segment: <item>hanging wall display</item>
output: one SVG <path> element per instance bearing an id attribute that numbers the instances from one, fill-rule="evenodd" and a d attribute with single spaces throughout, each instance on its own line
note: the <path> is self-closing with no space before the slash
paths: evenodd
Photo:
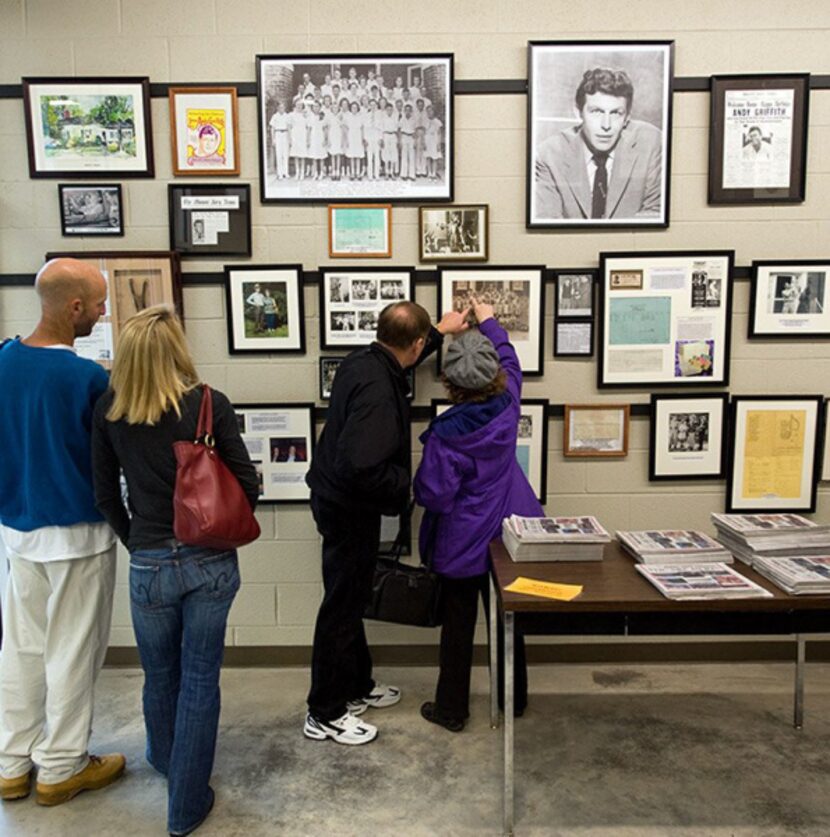
<path id="1" fill-rule="evenodd" d="M 310 203 L 372 201 L 412 202 L 451 201 L 453 197 L 453 54 L 259 55 L 256 60 L 259 119 L 260 195 L 262 202 Z"/>
<path id="2" fill-rule="evenodd" d="M 735 251 L 668 251 L 648 253 L 600 253 L 600 266 L 598 387 L 602 388 L 632 386 L 684 386 L 727 385 L 729 377 L 732 280 Z"/>
<path id="3" fill-rule="evenodd" d="M 589 318 L 594 316 L 594 288 L 596 280 L 596 271 L 580 271 L 554 270 L 556 289 L 554 316 L 556 320 L 568 318 Z"/>
<path id="4" fill-rule="evenodd" d="M 305 352 L 305 335 L 304 302 L 301 265 L 225 265 L 225 280 L 229 349 L 230 354 L 247 353 L 290 353 L 301 354 Z"/>
<path id="5" fill-rule="evenodd" d="M 185 256 L 251 256 L 251 219 L 250 188 L 249 184 L 230 184 L 190 185 L 168 184 L 170 247 Z"/>
<path id="6" fill-rule="evenodd" d="M 654 480 L 722 479 L 725 473 L 728 403 L 728 393 L 702 395 L 668 394 L 651 396 L 649 467 L 649 480 Z"/>
<path id="7" fill-rule="evenodd" d="M 489 207 L 485 204 L 461 205 L 419 207 L 419 220 L 420 262 L 430 262 L 487 261 L 489 256 Z"/>
<path id="8" fill-rule="evenodd" d="M 830 338 L 830 260 L 787 260 L 781 261 L 753 261 L 748 337 L 795 339 Z"/>
<path id="9" fill-rule="evenodd" d="M 818 395 L 803 396 L 733 396 L 730 421 L 732 439 L 727 480 L 726 511 L 732 513 L 759 511 L 779 513 L 796 511 L 815 512 L 819 469 L 820 439 L 824 432 L 823 397 Z"/>
<path id="10" fill-rule="evenodd" d="M 329 237 L 329 256 L 333 258 L 389 258 L 392 254 L 392 208 L 390 204 L 347 204 L 328 207 Z"/>
<path id="11" fill-rule="evenodd" d="M 341 364 L 345 358 L 341 356 L 321 356 L 319 359 L 320 393 L 320 399 L 324 401 L 330 400 L 333 385 L 336 374 Z M 411 400 L 415 397 L 415 367 L 406 370 L 406 377 L 409 388 L 406 397 Z"/>
<path id="12" fill-rule="evenodd" d="M 92 236 L 115 237 L 124 236 L 122 192 L 120 184 L 105 185 L 101 184 L 58 184 L 61 219 L 61 231 L 63 236 Z"/>
<path id="13" fill-rule="evenodd" d="M 709 153 L 709 181 L 708 198 L 710 204 L 736 204 L 786 202 L 803 202 L 805 198 L 810 75 L 802 73 L 766 75 L 718 75 L 711 78 L 711 107 Z"/>
<path id="14" fill-rule="evenodd" d="M 593 341 L 594 325 L 592 320 L 554 320 L 554 357 L 589 357 L 593 355 Z"/>
<path id="15" fill-rule="evenodd" d="M 628 452 L 630 417 L 630 404 L 588 404 L 572 405 L 566 404 L 564 410 L 564 431 L 563 454 L 567 457 L 626 457 Z"/>
<path id="16" fill-rule="evenodd" d="M 242 439 L 249 453 L 259 479 L 259 503 L 303 503 L 309 501 L 311 491 L 304 480 L 312 464 L 315 439 L 314 404 L 287 403 L 283 404 L 253 404 L 235 405 L 234 409 Z"/>
<path id="17" fill-rule="evenodd" d="M 543 266 L 492 266 L 470 267 L 438 267 L 439 289 L 438 298 L 439 304 L 438 319 L 446 311 L 462 311 L 470 306 L 472 297 L 493 306 L 496 318 L 507 331 L 519 358 L 524 376 L 539 376 L 543 374 L 544 272 Z M 440 368 L 443 350 L 437 354 Z"/>
<path id="18" fill-rule="evenodd" d="M 106 178 L 154 177 L 149 79 L 145 77 L 121 77 L 35 78 L 22 78 L 30 173 L 31 178 L 79 177 Z"/>
<path id="19" fill-rule="evenodd" d="M 673 68 L 674 41 L 536 41 L 528 44 L 527 193 L 527 226 L 531 228 L 576 227 L 667 227 L 669 219 Z"/>

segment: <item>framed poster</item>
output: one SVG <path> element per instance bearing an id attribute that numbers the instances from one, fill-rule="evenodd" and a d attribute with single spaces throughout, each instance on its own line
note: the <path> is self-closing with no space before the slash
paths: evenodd
<path id="1" fill-rule="evenodd" d="M 598 387 L 603 388 L 634 386 L 724 386 L 728 384 L 729 372 L 732 282 L 734 251 L 665 251 L 648 253 L 600 253 L 600 266 Z"/>
<path id="2" fill-rule="evenodd" d="M 819 440 L 824 434 L 824 398 L 818 395 L 802 396 L 732 396 L 730 429 L 732 440 L 727 477 L 726 512 L 733 513 L 760 511 L 779 513 L 798 511 L 815 512 L 820 448 Z"/>
<path id="3" fill-rule="evenodd" d="M 229 347 L 230 354 L 249 353 L 288 353 L 303 354 L 305 350 L 305 323 L 301 265 L 224 265 Z"/>
<path id="4" fill-rule="evenodd" d="M 527 192 L 527 224 L 528 228 L 581 227 L 668 227 L 671 150 L 674 41 L 534 41 L 528 43 Z"/>
<path id="5" fill-rule="evenodd" d="M 246 184 L 185 185 L 168 184 L 170 246 L 184 257 L 227 256 L 251 256 L 251 215 L 250 186 Z"/>
<path id="6" fill-rule="evenodd" d="M 753 261 L 748 337 L 796 339 L 830 338 L 830 259 L 822 260 Z"/>
<path id="7" fill-rule="evenodd" d="M 539 502 L 545 504 L 547 500 L 548 409 L 549 403 L 547 399 L 522 399 L 518 429 L 516 455 L 518 463 L 533 489 Z M 431 399 L 432 418 L 438 417 L 453 407 L 452 403 L 445 399 Z"/>
<path id="8" fill-rule="evenodd" d="M 259 503 L 304 503 L 310 500 L 310 490 L 305 481 L 305 477 L 312 463 L 315 441 L 315 406 L 309 403 L 287 403 L 283 404 L 253 404 L 233 405 L 241 435 L 259 477 L 260 487 Z"/>
<path id="9" fill-rule="evenodd" d="M 61 219 L 61 232 L 64 237 L 77 236 L 93 236 L 116 237 L 124 235 L 122 201 L 122 190 L 120 184 L 105 185 L 99 184 L 58 184 Z"/>
<path id="10" fill-rule="evenodd" d="M 788 202 L 803 202 L 805 198 L 810 75 L 802 73 L 765 75 L 716 75 L 711 78 L 708 200 L 710 204 L 734 204 Z"/>
<path id="11" fill-rule="evenodd" d="M 380 312 L 390 303 L 412 299 L 414 284 L 414 269 L 410 267 L 382 269 L 367 267 L 355 267 L 342 270 L 331 268 L 320 268 L 321 348 L 329 350 L 369 345 L 375 338 Z"/>
<path id="12" fill-rule="evenodd" d="M 564 441 L 563 452 L 565 457 L 625 457 L 628 453 L 628 448 L 630 417 L 630 405 L 626 404 L 613 405 L 601 404 L 590 404 L 570 405 L 566 404 L 564 408 Z"/>
<path id="13" fill-rule="evenodd" d="M 170 87 L 168 91 L 171 132 L 173 174 L 179 176 L 239 175 L 240 171 L 238 125 L 237 92 L 236 87 Z"/>
<path id="14" fill-rule="evenodd" d="M 592 319 L 586 320 L 554 320 L 554 357 L 589 357 L 593 355 L 593 336 L 594 324 Z"/>
<path id="15" fill-rule="evenodd" d="M 391 204 L 347 204 L 328 207 L 329 235 L 329 256 L 333 258 L 389 258 L 392 253 L 392 226 L 391 221 L 392 209 Z"/>
<path id="16" fill-rule="evenodd" d="M 174 306 L 179 316 L 183 320 L 182 289 L 179 257 L 177 253 L 165 251 L 114 251 L 110 252 L 52 252 L 46 254 L 46 260 L 63 257 L 76 258 L 90 263 L 99 269 L 107 281 L 108 293 L 105 313 L 98 321 L 89 336 L 75 339 L 74 347 L 78 355 L 98 362 L 107 369 L 111 368 L 120 331 L 126 320 L 143 309 L 164 303 Z"/>
<path id="17" fill-rule="evenodd" d="M 333 385 L 335 376 L 340 365 L 345 358 L 342 356 L 321 356 L 319 360 L 320 386 L 320 399 L 326 401 L 330 400 Z M 407 398 L 411 400 L 415 397 L 415 368 L 413 367 L 406 370 L 406 376 L 409 387 Z"/>
<path id="18" fill-rule="evenodd" d="M 148 77 L 97 77 L 55 78 L 30 77 L 22 79 L 30 178 L 78 177 L 101 178 L 154 177 L 149 85 Z"/>
<path id="19" fill-rule="evenodd" d="M 650 481 L 700 479 L 722 479 L 725 475 L 728 403 L 728 393 L 706 394 L 708 395 L 680 394 L 651 395 L 649 466 Z"/>
<path id="20" fill-rule="evenodd" d="M 556 295 L 554 301 L 554 316 L 555 320 L 567 318 L 592 318 L 594 314 L 594 288 L 596 280 L 596 270 L 584 271 L 554 270 L 556 289 Z"/>
<path id="21" fill-rule="evenodd" d="M 481 301 L 493 305 L 496 318 L 507 331 L 519 358 L 525 376 L 539 376 L 543 375 L 544 266 L 480 266 L 438 267 L 438 321 L 444 312 L 453 310 L 462 311 L 470 306 L 470 297 L 475 296 Z M 439 370 L 444 349 L 437 353 Z"/>
<path id="22" fill-rule="evenodd" d="M 420 262 L 454 261 L 487 261 L 489 256 L 489 207 L 485 204 L 434 206 L 419 207 L 419 228 Z"/>
<path id="23" fill-rule="evenodd" d="M 260 193 L 261 202 L 324 203 L 368 201 L 385 202 L 447 202 L 453 200 L 453 54 L 373 54 L 261 55 L 256 57 L 259 121 Z"/>

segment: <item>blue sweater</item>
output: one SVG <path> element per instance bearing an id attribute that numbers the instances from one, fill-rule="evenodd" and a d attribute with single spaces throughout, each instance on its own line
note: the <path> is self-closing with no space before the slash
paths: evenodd
<path id="1" fill-rule="evenodd" d="M 92 416 L 95 403 L 108 386 L 108 374 L 99 365 L 64 349 L 31 347 L 15 339 L 0 348 L 0 513 L 0 523 L 20 531 L 29 531 L 46 526 L 63 526 L 104 521 L 95 506 L 92 482 L 91 439 Z"/>

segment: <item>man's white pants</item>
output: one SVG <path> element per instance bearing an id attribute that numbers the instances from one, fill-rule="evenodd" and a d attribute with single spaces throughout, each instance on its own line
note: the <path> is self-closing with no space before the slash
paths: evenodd
<path id="1" fill-rule="evenodd" d="M 50 784 L 64 781 L 86 767 L 93 712 L 94 687 L 109 641 L 116 565 L 115 546 L 95 556 L 41 564 L 12 556 L 2 614 L 3 624 L 2 651 L 0 655 L 0 776 L 9 780 L 29 772 L 33 763 L 39 767 L 38 781 Z"/>

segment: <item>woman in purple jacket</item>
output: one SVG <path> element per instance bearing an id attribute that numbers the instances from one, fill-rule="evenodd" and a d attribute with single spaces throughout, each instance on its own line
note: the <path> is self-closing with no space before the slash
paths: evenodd
<path id="1" fill-rule="evenodd" d="M 420 533 L 421 554 L 431 551 L 433 568 L 443 579 L 440 673 L 434 702 L 426 702 L 420 710 L 424 718 L 458 733 L 469 716 L 469 696 L 474 634 L 479 594 L 488 605 L 489 542 L 500 535 L 502 520 L 508 515 L 539 516 L 545 514 L 517 461 L 516 452 L 522 377 L 519 361 L 506 332 L 495 319 L 492 306 L 473 300 L 473 311 L 480 326 L 457 337 L 447 351 L 442 379 L 454 406 L 434 420 L 422 436 L 423 458 L 414 480 L 415 498 L 426 510 Z M 523 642 L 517 642 L 516 710 L 520 715 L 526 703 L 526 680 Z"/>

